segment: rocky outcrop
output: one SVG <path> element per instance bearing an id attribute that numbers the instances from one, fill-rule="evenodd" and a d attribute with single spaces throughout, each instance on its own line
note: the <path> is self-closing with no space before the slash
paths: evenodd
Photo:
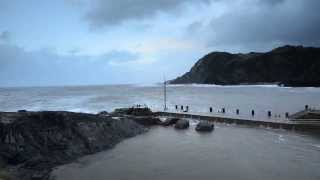
<path id="1" fill-rule="evenodd" d="M 115 109 L 115 111 L 111 114 L 118 115 L 124 115 L 141 116 L 152 116 L 153 114 L 153 113 L 149 108 L 145 107 L 141 108 L 132 107 L 130 108 L 123 108 Z"/>
<path id="2" fill-rule="evenodd" d="M 174 124 L 179 120 L 181 119 L 177 118 L 172 118 L 168 117 L 165 121 L 162 122 L 162 125 L 165 126 L 169 126 Z"/>
<path id="3" fill-rule="evenodd" d="M 130 108 L 121 108 L 117 109 L 109 115 L 129 118 L 136 122 L 145 126 L 149 126 L 158 125 L 162 124 L 162 122 L 159 118 L 155 117 L 155 115 L 149 108 L 145 107 L 134 107 Z"/>
<path id="4" fill-rule="evenodd" d="M 106 111 L 102 111 L 100 112 L 96 115 L 105 116 L 109 116 L 110 114 Z"/>
<path id="5" fill-rule="evenodd" d="M 214 127 L 214 124 L 211 123 L 207 121 L 201 121 L 197 124 L 196 129 L 196 131 L 209 132 L 213 131 Z"/>
<path id="6" fill-rule="evenodd" d="M 189 126 L 189 121 L 185 119 L 181 119 L 177 121 L 174 127 L 177 129 L 187 129 Z"/>
<path id="7" fill-rule="evenodd" d="M 320 121 L 320 110 L 308 110 L 310 109 L 302 111 L 301 111 L 290 116 L 289 118 L 293 120 L 297 119 L 308 120 L 308 119 L 312 120 L 316 120 Z"/>
<path id="8" fill-rule="evenodd" d="M 170 81 L 171 84 L 186 84 L 190 83 L 207 84 L 232 85 L 245 84 L 275 83 L 287 86 L 320 86 L 320 48 L 305 47 L 299 46 L 283 46 L 275 49 L 269 52 L 263 53 L 234 54 L 226 52 L 213 52 L 200 59 L 191 69 L 191 70 L 182 76 Z"/>
<path id="9" fill-rule="evenodd" d="M 54 112 L 50 111 L 40 112 L 30 112 L 23 111 L 15 113 L 0 113 L 0 163 L 10 166 L 17 179 L 44 179 L 48 178 L 49 173 L 53 167 L 69 162 L 84 155 L 90 154 L 110 148 L 123 139 L 145 132 L 146 128 L 129 118 L 124 117 L 118 118 L 114 118 L 110 116 L 68 112 Z"/>
<path id="10" fill-rule="evenodd" d="M 148 126 L 161 125 L 162 123 L 162 122 L 159 118 L 151 116 L 134 116 L 132 117 L 131 118 L 131 119 L 139 124 L 146 126 Z"/>

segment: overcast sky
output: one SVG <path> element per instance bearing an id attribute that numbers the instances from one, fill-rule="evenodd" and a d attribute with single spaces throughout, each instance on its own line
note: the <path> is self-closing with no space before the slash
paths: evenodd
<path id="1" fill-rule="evenodd" d="M 320 0 L 314 0 L 22 0 L 0 0 L 0 86 L 30 86 L 100 84 L 151 83 L 162 81 L 164 74 L 170 79 L 182 74 L 190 69 L 195 62 L 204 55 L 212 51 L 244 52 L 257 51 L 268 51 L 275 47 L 287 44 L 311 46 L 320 46 Z"/>

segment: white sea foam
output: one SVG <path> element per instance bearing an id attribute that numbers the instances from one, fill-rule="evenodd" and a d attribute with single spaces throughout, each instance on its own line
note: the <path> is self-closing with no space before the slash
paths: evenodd
<path id="1" fill-rule="evenodd" d="M 277 88 L 292 88 L 290 87 L 283 87 L 279 86 L 276 84 L 261 84 L 245 85 L 225 85 L 209 84 L 197 84 L 194 83 L 190 84 L 170 84 L 167 86 L 172 87 L 181 87 L 185 86 L 198 87 L 222 87 L 239 88 L 244 87 L 242 88 L 249 87 L 260 87 Z"/>
<path id="2" fill-rule="evenodd" d="M 278 141 L 281 142 L 285 141 L 284 137 L 282 136 L 284 135 L 279 135 L 278 137 Z"/>
<path id="3" fill-rule="evenodd" d="M 158 87 L 164 85 L 161 83 L 141 83 L 139 84 L 134 84 L 131 86 L 138 87 Z"/>
<path id="4" fill-rule="evenodd" d="M 67 109 L 67 111 L 73 112 L 88 113 L 98 113 L 98 111 L 95 111 L 83 108 L 73 108 L 71 109 Z"/>
<path id="5" fill-rule="evenodd" d="M 315 147 L 319 149 L 320 149 L 320 144 L 312 144 L 311 146 Z"/>

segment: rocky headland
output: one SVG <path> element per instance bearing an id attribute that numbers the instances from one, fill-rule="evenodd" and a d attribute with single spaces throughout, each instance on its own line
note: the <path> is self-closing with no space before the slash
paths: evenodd
<path id="1" fill-rule="evenodd" d="M 274 49 L 270 52 L 262 53 L 253 52 L 245 54 L 236 54 L 225 52 L 213 52 L 206 55 L 197 62 L 191 69 L 191 70 L 180 77 L 170 81 L 171 84 L 191 84 L 189 83 L 204 84 L 231 85 L 250 84 L 279 84 L 279 85 L 296 87 L 301 86 L 307 86 L 320 87 L 320 48 L 297 46 L 290 46 L 288 45 Z"/>

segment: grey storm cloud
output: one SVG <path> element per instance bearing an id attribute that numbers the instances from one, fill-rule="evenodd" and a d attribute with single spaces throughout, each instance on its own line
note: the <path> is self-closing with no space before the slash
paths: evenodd
<path id="1" fill-rule="evenodd" d="M 287 44 L 299 44 L 311 46 L 320 46 L 320 38 L 319 34 L 320 30 L 320 16 L 319 12 L 320 6 L 320 1 L 316 0 L 283 0 L 261 1 L 256 1 L 244 0 L 239 3 L 226 11 L 228 12 L 221 16 L 215 17 L 211 19 L 209 24 L 205 24 L 201 22 L 195 22 L 190 24 L 188 33 L 196 33 L 200 36 L 205 34 L 204 39 L 209 47 L 222 46 L 229 47 L 233 45 L 246 46 L 247 48 L 267 45 L 267 46 Z"/>
<path id="2" fill-rule="evenodd" d="M 158 13 L 164 12 L 165 13 L 175 13 L 181 7 L 184 5 L 194 3 L 207 3 L 211 0 L 149 0 L 116 0 L 118 1 L 110 0 L 95 0 L 92 7 L 86 15 L 86 19 L 89 20 L 90 24 L 97 27 L 101 27 L 111 25 L 117 25 L 129 20 L 138 20 L 152 17 Z"/>
<path id="3" fill-rule="evenodd" d="M 320 0 L 160 0 L 156 1 L 148 0 L 120 0 L 116 1 L 110 0 L 95 0 L 86 15 L 86 18 L 93 27 L 101 27 L 121 24 L 131 20 L 136 20 L 136 21 L 153 18 L 159 13 L 177 14 L 179 12 L 183 12 L 186 7 L 194 7 L 199 4 L 204 3 L 208 8 L 212 8 L 213 15 L 215 10 L 219 9 L 221 4 L 225 4 L 223 8 L 227 7 L 226 12 L 219 16 L 212 16 L 210 22 L 205 24 L 204 22 L 209 22 L 205 19 L 200 19 L 195 22 L 191 22 L 186 32 L 193 35 L 193 38 L 201 39 L 208 47 L 221 46 L 227 47 L 230 45 L 239 45 L 251 48 L 260 44 L 271 46 L 286 44 L 302 44 L 314 46 L 319 46 L 320 42 L 318 34 L 320 31 L 320 16 L 318 11 L 320 8 Z"/>

